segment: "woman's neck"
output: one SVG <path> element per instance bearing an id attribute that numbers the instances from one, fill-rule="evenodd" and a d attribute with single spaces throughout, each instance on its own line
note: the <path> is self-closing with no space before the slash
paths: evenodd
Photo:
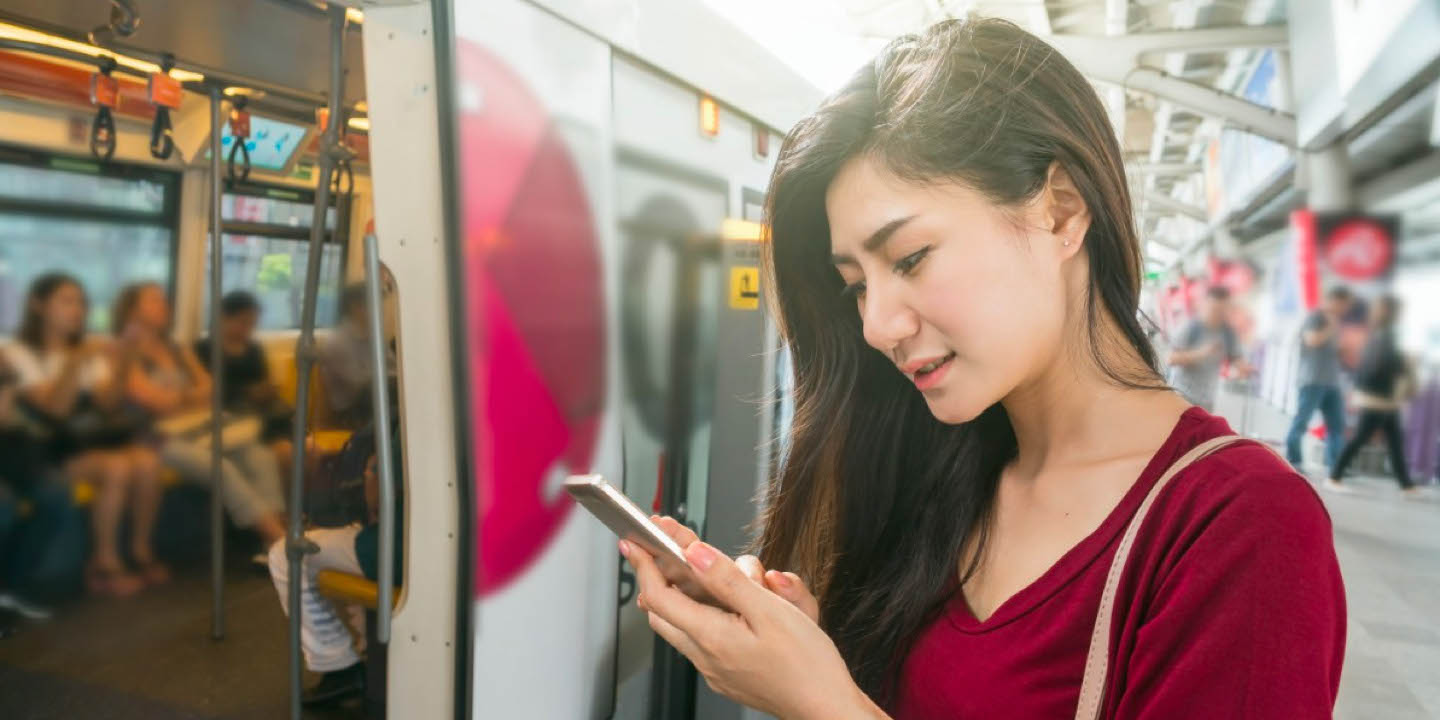
<path id="1" fill-rule="evenodd" d="M 1171 391 L 1131 388 L 1116 382 L 1089 355 L 1087 341 L 1069 346 L 1076 349 L 1048 367 L 1042 375 L 1019 388 L 1002 401 L 1016 435 L 1018 452 L 1012 471 L 1022 478 L 1035 478 L 1055 469 L 1074 468 L 1140 452 L 1151 451 L 1164 441 L 1177 418 L 1189 407 L 1189 403 Z M 1112 362 L 1124 376 L 1138 375 L 1143 363 L 1132 352 L 1112 352 Z"/>
<path id="2" fill-rule="evenodd" d="M 41 347 L 46 352 L 62 352 L 68 350 L 71 344 L 69 335 L 65 333 L 48 331 L 42 337 Z"/>

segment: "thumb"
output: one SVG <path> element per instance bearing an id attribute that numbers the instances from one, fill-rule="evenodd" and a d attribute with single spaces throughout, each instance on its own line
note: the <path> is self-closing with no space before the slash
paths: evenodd
<path id="1" fill-rule="evenodd" d="M 723 607 L 746 617 L 756 617 L 765 612 L 765 599 L 763 595 L 767 591 L 749 578 L 739 565 L 709 544 L 697 540 L 685 549 L 685 555 L 699 584 Z"/>
<path id="2" fill-rule="evenodd" d="M 809 590 L 799 576 L 790 572 L 781 572 L 772 570 L 765 573 L 765 584 L 771 591 L 785 599 L 801 611 L 814 622 L 819 623 L 819 612 L 818 601 Z"/>

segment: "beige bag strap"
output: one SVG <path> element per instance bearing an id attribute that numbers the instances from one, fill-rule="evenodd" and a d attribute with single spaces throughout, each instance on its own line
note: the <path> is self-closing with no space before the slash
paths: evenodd
<path id="1" fill-rule="evenodd" d="M 1197 446 L 1173 463 L 1152 487 L 1129 523 L 1118 547 L 1108 572 L 1087 656 L 1075 720 L 1099 720 L 1108 670 L 1113 607 L 1119 581 L 1136 537 L 1154 501 L 1170 480 L 1195 462 L 1219 450 L 1244 439 L 1236 435 L 1228 435 L 1212 439 Z"/>

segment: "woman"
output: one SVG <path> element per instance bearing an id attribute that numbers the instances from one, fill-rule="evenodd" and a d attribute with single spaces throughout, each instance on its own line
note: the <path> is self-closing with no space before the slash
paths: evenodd
<path id="1" fill-rule="evenodd" d="M 169 573 L 153 556 L 151 541 L 161 496 L 156 453 L 138 442 L 138 424 L 124 422 L 120 384 L 116 380 L 124 371 L 126 361 L 116 346 L 84 340 L 88 303 L 83 289 L 75 278 L 58 272 L 39 276 L 30 286 L 16 342 L 8 347 L 9 359 L 19 377 L 20 402 L 46 437 L 44 452 L 48 461 L 62 467 L 69 478 L 88 481 L 97 491 L 91 510 L 93 554 L 85 573 L 87 588 L 98 595 L 125 596 L 139 591 L 146 582 L 164 582 Z M 141 572 L 138 576 L 127 569 L 119 551 L 120 523 L 128 502 L 131 520 L 131 558 Z"/>
<path id="2" fill-rule="evenodd" d="M 1373 304 L 1370 318 L 1371 334 L 1363 349 L 1356 373 L 1352 404 L 1360 410 L 1358 426 L 1335 463 L 1325 487 L 1342 493 L 1350 489 L 1340 483 L 1350 462 L 1375 433 L 1383 433 L 1387 443 L 1392 469 L 1406 497 L 1415 498 L 1423 497 L 1419 488 L 1413 485 L 1408 475 L 1400 413 L 1403 404 L 1414 391 L 1410 367 L 1398 349 L 1394 328 L 1399 311 L 1399 302 L 1396 297 L 1386 295 Z"/>
<path id="3" fill-rule="evenodd" d="M 211 378 L 193 354 L 169 339 L 170 309 L 164 290 L 157 284 L 145 283 L 129 286 L 120 293 L 112 313 L 112 325 L 126 347 L 132 348 L 134 358 L 123 381 L 128 399 L 161 421 L 208 407 L 211 400 Z M 224 503 L 237 525 L 255 530 L 267 545 L 284 536 L 282 488 L 274 455 L 254 438 L 225 446 L 221 466 L 221 487 Z M 161 439 L 161 456 L 165 463 L 176 468 L 187 481 L 208 484 L 212 465 L 207 432 L 200 438 L 175 434 Z"/>
<path id="4" fill-rule="evenodd" d="M 1111 653 L 1100 714 L 1110 718 L 1235 717 L 1328 718 L 1337 692 L 1345 633 L 1343 593 L 1325 509 L 1309 485 L 1264 447 L 1247 443 L 1229 447 L 1188 465 L 1149 506 L 1112 602 L 1102 608 L 1102 590 L 1122 532 L 1167 467 L 1207 440 L 1231 434 L 1227 425 L 1164 387 L 1137 315 L 1141 260 L 1121 156 L 1105 112 L 1089 83 L 1056 51 L 1008 22 L 949 21 L 897 41 L 789 134 L 777 162 L 768 198 L 774 297 L 796 367 L 796 412 L 785 463 L 770 490 L 757 559 L 733 561 L 669 522 L 703 588 L 729 611 L 698 603 L 667 583 L 645 551 L 622 543 L 641 580 L 640 602 L 657 632 L 690 659 L 720 693 L 783 718 L 1075 718 L 1092 633 L 1103 616 L 1114 629 L 1097 644 Z"/>

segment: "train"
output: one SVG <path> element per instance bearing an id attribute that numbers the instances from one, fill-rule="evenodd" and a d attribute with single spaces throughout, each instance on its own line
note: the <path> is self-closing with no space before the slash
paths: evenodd
<path id="1" fill-rule="evenodd" d="M 11 0 L 0 13 L 0 177 L 0 225 L 0 328 L 10 340 L 28 279 L 56 264 L 84 279 L 92 295 L 92 332 L 104 328 L 106 303 L 128 281 L 158 280 L 174 303 L 177 340 L 205 335 L 220 290 L 247 289 L 265 301 L 261 339 L 292 400 L 307 394 L 306 322 L 324 336 L 344 285 L 367 279 L 384 302 L 396 363 L 399 474 L 393 491 L 405 510 L 392 549 L 403 557 L 383 636 L 370 638 L 370 717 L 752 719 L 760 716 L 708 690 L 681 656 L 657 640 L 632 602 L 636 580 L 617 552 L 613 536 L 559 489 L 568 475 L 601 474 L 644 508 L 674 516 L 726 551 L 739 553 L 753 537 L 759 492 L 783 453 L 790 380 L 786 353 L 765 301 L 761 260 L 764 194 L 785 130 L 820 100 L 820 92 L 701 3 L 672 0 L 496 0 L 457 2 L 390 0 Z M 203 654 L 234 640 L 218 632 L 167 641 Z M 251 659 L 269 668 L 300 666 L 293 641 L 288 656 Z M 299 715 L 297 698 L 276 698 Z"/>

